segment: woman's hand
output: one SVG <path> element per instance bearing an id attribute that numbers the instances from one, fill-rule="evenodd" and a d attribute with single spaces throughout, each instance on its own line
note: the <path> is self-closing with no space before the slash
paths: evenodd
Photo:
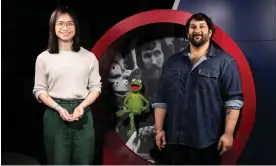
<path id="1" fill-rule="evenodd" d="M 71 121 L 72 117 L 73 116 L 69 114 L 68 111 L 60 106 L 57 108 L 57 111 L 62 119 L 66 121 Z"/>
<path id="2" fill-rule="evenodd" d="M 73 116 L 73 120 L 78 120 L 83 116 L 84 112 L 84 108 L 80 105 L 74 109 Z"/>

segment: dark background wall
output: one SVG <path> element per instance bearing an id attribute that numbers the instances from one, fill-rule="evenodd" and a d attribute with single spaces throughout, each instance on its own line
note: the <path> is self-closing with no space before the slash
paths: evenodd
<path id="1" fill-rule="evenodd" d="M 32 1 L 28 0 L 24 1 L 12 1 L 4 0 L 2 3 L 2 62 L 1 66 L 2 72 L 2 88 L 1 86 L 2 96 L 1 120 L 2 126 L 2 152 L 16 152 L 25 154 L 34 158 L 41 163 L 45 163 L 45 159 L 42 135 L 42 118 L 44 111 L 44 107 L 36 101 L 32 94 L 34 74 L 34 68 L 36 56 L 41 52 L 46 49 L 48 33 L 48 24 L 51 13 L 58 3 L 67 4 L 76 12 L 80 20 L 82 45 L 87 49 L 91 49 L 97 40 L 110 28 L 115 24 L 123 19 L 136 13 L 152 9 L 171 8 L 173 4 L 173 0 L 153 0 L 99 1 L 97 1 L 97 6 L 94 1 Z M 275 0 L 245 0 L 241 1 L 235 0 L 181 0 L 179 10 L 185 10 L 189 12 L 196 12 L 200 11 L 205 12 L 213 17 L 215 23 L 222 28 L 234 39 L 244 52 L 252 69 L 255 81 L 257 93 L 257 109 L 256 120 L 252 136 L 239 162 L 241 164 L 276 164 L 276 129 L 274 119 L 276 115 L 275 106 L 272 104 L 275 103 L 276 83 L 276 41 Z"/>
<path id="2" fill-rule="evenodd" d="M 43 143 L 42 119 L 44 111 L 44 106 L 36 101 L 32 93 L 34 82 L 34 72 L 35 62 L 37 55 L 47 48 L 48 32 L 48 25 L 51 13 L 59 4 L 67 5 L 75 11 L 79 19 L 81 28 L 81 41 L 84 48 L 90 50 L 97 41 L 107 30 L 120 21 L 134 14 L 144 11 L 159 8 L 171 8 L 173 4 L 173 0 L 118 0 L 102 0 L 98 1 L 86 0 L 79 1 L 73 0 L 58 1 L 54 0 L 35 1 L 27 0 L 23 1 L 19 0 L 3 0 L 2 3 L 2 53 L 1 57 L 2 62 L 1 66 L 2 72 L 2 88 L 1 86 L 2 96 L 1 120 L 2 126 L 2 154 L 5 152 L 14 152 L 24 154 L 32 157 L 41 163 L 45 163 L 45 157 Z M 18 163 L 14 157 L 12 164 Z M 100 164 L 99 158 L 96 164 Z"/>
<path id="3" fill-rule="evenodd" d="M 255 83 L 257 100 L 256 118 L 255 123 L 251 137 L 240 159 L 238 164 L 276 164 L 276 127 L 275 122 L 276 110 L 275 106 L 276 98 L 275 96 L 276 92 L 276 13 L 276 0 L 193 0 L 181 0 L 178 9 L 194 13 L 199 12 L 203 12 L 211 16 L 215 24 L 224 30 L 238 45 L 242 50 L 248 61 L 252 71 Z"/>

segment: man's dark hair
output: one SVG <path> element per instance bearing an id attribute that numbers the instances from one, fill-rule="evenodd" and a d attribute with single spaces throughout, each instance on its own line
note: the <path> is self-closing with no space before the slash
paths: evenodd
<path id="1" fill-rule="evenodd" d="M 186 29 L 186 35 L 189 31 L 190 24 L 192 20 L 201 21 L 205 21 L 208 27 L 208 29 L 212 31 L 212 34 L 211 39 L 212 37 L 213 36 L 215 32 L 215 27 L 214 29 L 213 23 L 210 17 L 209 18 L 206 14 L 202 13 L 196 13 L 198 14 L 193 14 L 188 20 L 186 24 L 186 26 L 185 31 Z"/>
<path id="2" fill-rule="evenodd" d="M 67 13 L 73 20 L 75 28 L 75 34 L 73 38 L 72 50 L 76 52 L 78 52 L 80 49 L 80 33 L 79 26 L 77 18 L 75 14 L 72 10 L 67 7 L 62 7 L 59 7 L 54 10 L 51 16 L 49 24 L 49 32 L 48 47 L 48 52 L 54 54 L 59 52 L 58 38 L 55 31 L 56 22 L 59 17 L 63 14 Z"/>
<path id="3" fill-rule="evenodd" d="M 137 64 L 140 69 L 143 70 L 145 69 L 144 63 L 142 59 L 142 50 L 153 50 L 158 42 L 159 43 L 161 44 L 161 51 L 163 52 L 164 58 L 164 62 L 171 56 L 173 52 L 166 42 L 165 39 L 159 39 L 157 40 L 146 40 L 144 41 L 140 40 L 137 44 L 137 46 L 139 47 L 135 48 Z"/>

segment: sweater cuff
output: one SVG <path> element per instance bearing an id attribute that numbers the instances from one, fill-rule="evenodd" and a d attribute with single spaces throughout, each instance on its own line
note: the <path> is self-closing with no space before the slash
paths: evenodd
<path id="1" fill-rule="evenodd" d="M 100 94 L 101 92 L 101 88 L 99 87 L 93 87 L 89 89 L 90 92 L 95 91 L 99 92 Z"/>
<path id="2" fill-rule="evenodd" d="M 34 93 L 36 98 L 39 103 L 43 102 L 39 99 L 39 97 L 41 94 L 46 94 L 48 93 L 44 90 L 39 90 L 35 92 Z"/>

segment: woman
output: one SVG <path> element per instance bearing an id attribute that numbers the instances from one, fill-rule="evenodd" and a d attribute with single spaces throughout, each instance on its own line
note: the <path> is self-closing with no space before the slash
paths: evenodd
<path id="1" fill-rule="evenodd" d="M 47 106 L 43 119 L 44 123 L 44 140 L 46 148 L 47 164 L 52 165 L 56 165 L 83 164 L 87 165 L 93 162 L 95 138 L 92 113 L 89 107 L 98 97 L 101 91 L 101 78 L 99 74 L 99 69 L 98 62 L 94 54 L 85 49 L 80 46 L 78 21 L 74 13 L 69 8 L 65 7 L 56 9 L 51 15 L 49 28 L 50 30 L 48 48 L 37 57 L 35 72 L 35 83 L 33 92 L 39 102 L 41 102 Z"/>

